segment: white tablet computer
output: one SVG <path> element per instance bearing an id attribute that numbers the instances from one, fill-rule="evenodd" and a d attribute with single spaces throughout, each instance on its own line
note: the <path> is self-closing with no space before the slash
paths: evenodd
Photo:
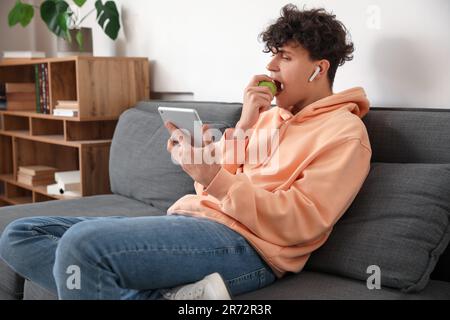
<path id="1" fill-rule="evenodd" d="M 158 110 L 164 123 L 167 122 L 171 122 L 180 129 L 189 134 L 193 139 L 195 146 L 202 146 L 202 135 L 201 130 L 202 126 L 202 122 L 196 110 L 188 108 L 173 108 L 169 107 L 159 106 Z"/>

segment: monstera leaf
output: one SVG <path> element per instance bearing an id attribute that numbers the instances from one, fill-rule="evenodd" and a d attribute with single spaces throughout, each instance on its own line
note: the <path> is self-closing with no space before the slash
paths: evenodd
<path id="1" fill-rule="evenodd" d="M 86 1 L 87 0 L 73 0 L 73 1 L 77 6 L 81 8 L 84 4 Z"/>
<path id="2" fill-rule="evenodd" d="M 10 27 L 11 27 L 19 23 L 20 23 L 22 27 L 26 27 L 30 22 L 32 19 L 34 15 L 34 9 L 32 5 L 27 4 L 20 2 L 22 1 L 17 1 L 16 4 L 10 12 L 8 16 L 8 23 Z"/>
<path id="3" fill-rule="evenodd" d="M 113 1 L 108 1 L 103 4 L 101 0 L 97 0 L 95 5 L 97 12 L 97 19 L 98 23 L 102 28 L 107 35 L 113 40 L 117 38 L 120 27 L 120 23 L 119 14 L 116 5 Z"/>
<path id="4" fill-rule="evenodd" d="M 68 10 L 69 6 L 64 0 L 47 0 L 42 3 L 40 9 L 41 17 L 48 27 L 53 33 L 59 37 L 62 37 L 66 39 L 70 39 L 68 28 L 70 16 L 70 10 Z"/>

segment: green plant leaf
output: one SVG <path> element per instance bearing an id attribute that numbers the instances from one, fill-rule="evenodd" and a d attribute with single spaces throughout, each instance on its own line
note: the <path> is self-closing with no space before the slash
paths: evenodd
<path id="1" fill-rule="evenodd" d="M 78 30 L 76 34 L 76 40 L 79 46 L 81 52 L 82 50 L 83 52 L 83 35 L 81 31 L 82 30 Z"/>
<path id="2" fill-rule="evenodd" d="M 120 30 L 120 23 L 119 14 L 116 5 L 113 1 L 108 1 L 103 5 L 102 0 L 97 0 L 95 4 L 96 9 L 97 13 L 97 20 L 99 25 L 101 26 L 105 33 L 107 35 L 113 40 L 117 39 L 118 34 Z"/>
<path id="3" fill-rule="evenodd" d="M 81 8 L 84 4 L 85 4 L 86 0 L 73 0 L 73 1 L 77 6 Z"/>
<path id="4" fill-rule="evenodd" d="M 41 4 L 40 9 L 41 17 L 48 27 L 50 31 L 59 37 L 64 37 L 62 38 L 67 39 L 70 37 L 68 31 L 69 11 L 69 6 L 66 1 L 60 0 L 46 0 Z"/>
<path id="5" fill-rule="evenodd" d="M 10 27 L 14 26 L 18 23 L 20 23 L 22 27 L 26 27 L 31 21 L 34 15 L 34 9 L 32 5 L 27 4 L 23 3 L 19 0 L 11 10 L 9 13 L 8 18 L 8 23 Z"/>

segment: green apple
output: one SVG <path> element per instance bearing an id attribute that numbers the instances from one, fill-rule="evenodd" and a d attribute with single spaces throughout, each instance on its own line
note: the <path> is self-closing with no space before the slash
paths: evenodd
<path id="1" fill-rule="evenodd" d="M 276 95 L 277 91 L 277 87 L 276 86 L 273 82 L 269 81 L 260 81 L 258 85 L 259 86 L 264 86 L 268 87 L 271 91 L 273 95 Z"/>

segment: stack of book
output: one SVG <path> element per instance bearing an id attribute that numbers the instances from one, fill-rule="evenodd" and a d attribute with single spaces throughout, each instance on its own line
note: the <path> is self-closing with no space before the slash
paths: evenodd
<path id="1" fill-rule="evenodd" d="M 81 178 L 80 171 L 67 171 L 65 172 L 56 172 L 55 175 L 56 184 L 50 185 L 47 186 L 47 193 L 53 195 L 61 195 L 73 197 L 81 197 Z"/>
<path id="2" fill-rule="evenodd" d="M 45 166 L 38 165 L 34 166 L 19 166 L 17 178 L 17 182 L 32 186 L 47 185 L 55 183 L 55 176 L 56 168 Z"/>
<path id="3" fill-rule="evenodd" d="M 78 116 L 79 105 L 77 100 L 58 100 L 57 104 L 53 110 L 53 115 L 58 116 L 74 117 Z"/>
<path id="4" fill-rule="evenodd" d="M 5 83 L 6 101 L 6 105 L 8 110 L 17 111 L 34 110 L 36 101 L 36 88 L 34 83 Z"/>

